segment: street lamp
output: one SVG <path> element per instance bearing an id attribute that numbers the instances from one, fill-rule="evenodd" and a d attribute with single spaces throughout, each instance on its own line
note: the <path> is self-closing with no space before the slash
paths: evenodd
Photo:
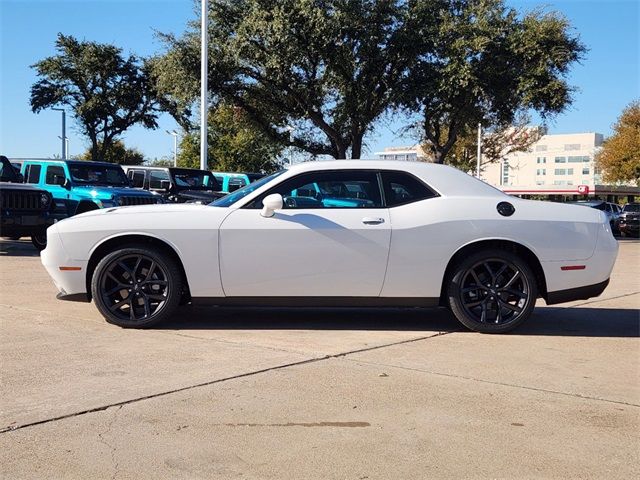
<path id="1" fill-rule="evenodd" d="M 67 137 L 65 137 L 66 155 L 69 156 L 70 156 L 69 142 L 69 138 Z M 58 138 L 62 139 L 64 137 L 58 136 Z"/>
<path id="2" fill-rule="evenodd" d="M 52 110 L 58 111 L 62 112 L 62 137 L 61 135 L 62 142 L 61 140 L 62 146 L 62 155 L 61 157 L 64 161 L 66 158 L 66 144 L 65 139 L 67 138 L 66 135 L 66 113 L 64 109 L 60 108 L 52 108 Z"/>
<path id="3" fill-rule="evenodd" d="M 170 131 L 166 129 L 166 133 L 174 137 L 174 167 L 177 167 L 177 145 L 178 133 L 174 130 Z"/>
<path id="4" fill-rule="evenodd" d="M 203 171 L 208 169 L 208 130 L 207 126 L 208 106 L 208 0 L 201 0 L 201 82 L 200 123 L 200 167 Z"/>
<path id="5" fill-rule="evenodd" d="M 293 148 L 294 134 L 295 128 L 290 125 L 285 128 L 289 133 L 289 137 L 290 145 L 288 149 L 289 157 L 289 166 L 293 166 Z"/>

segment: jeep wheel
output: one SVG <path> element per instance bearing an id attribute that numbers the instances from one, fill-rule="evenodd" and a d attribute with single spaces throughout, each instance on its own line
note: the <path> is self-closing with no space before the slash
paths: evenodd
<path id="1" fill-rule="evenodd" d="M 31 240 L 33 245 L 38 251 L 42 251 L 46 248 L 47 242 L 46 230 L 43 230 L 43 231 L 35 233 L 31 235 Z"/>

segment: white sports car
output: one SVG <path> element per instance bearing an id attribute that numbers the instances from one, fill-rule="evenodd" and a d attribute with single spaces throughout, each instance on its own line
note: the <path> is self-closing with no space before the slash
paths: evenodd
<path id="1" fill-rule="evenodd" d="M 454 168 L 426 163 L 348 160 L 302 164 L 266 177 L 208 205 L 157 205 L 101 209 L 64 220 L 47 229 L 47 247 L 42 253 L 42 261 L 60 292 L 60 299 L 94 302 L 107 321 L 123 327 L 146 327 L 171 317 L 178 305 L 190 302 L 220 305 L 291 306 L 444 306 L 450 308 L 459 321 L 474 331 L 498 333 L 511 330 L 530 316 L 538 296 L 552 304 L 597 296 L 606 288 L 619 249 L 603 211 L 554 203 L 521 200 L 510 196 Z"/>

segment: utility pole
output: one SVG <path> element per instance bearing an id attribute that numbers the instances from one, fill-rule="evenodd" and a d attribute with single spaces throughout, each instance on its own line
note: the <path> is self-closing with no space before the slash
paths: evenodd
<path id="1" fill-rule="evenodd" d="M 52 108 L 52 110 L 58 111 L 62 112 L 62 134 L 60 138 L 61 138 L 62 148 L 62 153 L 61 157 L 64 161 L 66 158 L 66 144 L 65 139 L 67 138 L 66 135 L 66 113 L 64 109 L 60 108 Z"/>
<path id="2" fill-rule="evenodd" d="M 208 170 L 208 127 L 207 122 L 208 118 L 208 0 L 201 0 L 201 5 L 202 9 L 201 14 L 201 92 L 200 115 L 200 168 L 203 170 Z"/>
<path id="3" fill-rule="evenodd" d="M 477 162 L 476 177 L 480 179 L 481 161 L 481 154 L 482 130 L 481 123 L 478 123 L 477 144 Z"/>
<path id="4" fill-rule="evenodd" d="M 66 155 L 69 156 L 70 156 L 69 139 L 67 136 L 64 140 L 65 140 L 66 150 Z M 57 137 L 63 139 L 61 138 L 63 137 L 59 136 Z"/>
<path id="5" fill-rule="evenodd" d="M 171 131 L 166 130 L 166 133 L 174 137 L 174 159 L 173 166 L 177 168 L 177 144 L 178 134 L 175 130 Z"/>

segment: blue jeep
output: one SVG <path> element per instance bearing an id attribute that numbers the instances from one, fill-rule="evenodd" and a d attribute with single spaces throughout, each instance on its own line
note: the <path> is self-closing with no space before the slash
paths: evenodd
<path id="1" fill-rule="evenodd" d="M 11 162 L 20 167 L 25 183 L 36 185 L 52 194 L 56 207 L 56 212 L 65 216 L 70 216 L 101 208 L 136 205 L 163 203 L 160 196 L 141 189 L 132 188 L 122 168 L 118 165 L 102 162 L 63 160 L 31 160 L 30 159 Z"/>

